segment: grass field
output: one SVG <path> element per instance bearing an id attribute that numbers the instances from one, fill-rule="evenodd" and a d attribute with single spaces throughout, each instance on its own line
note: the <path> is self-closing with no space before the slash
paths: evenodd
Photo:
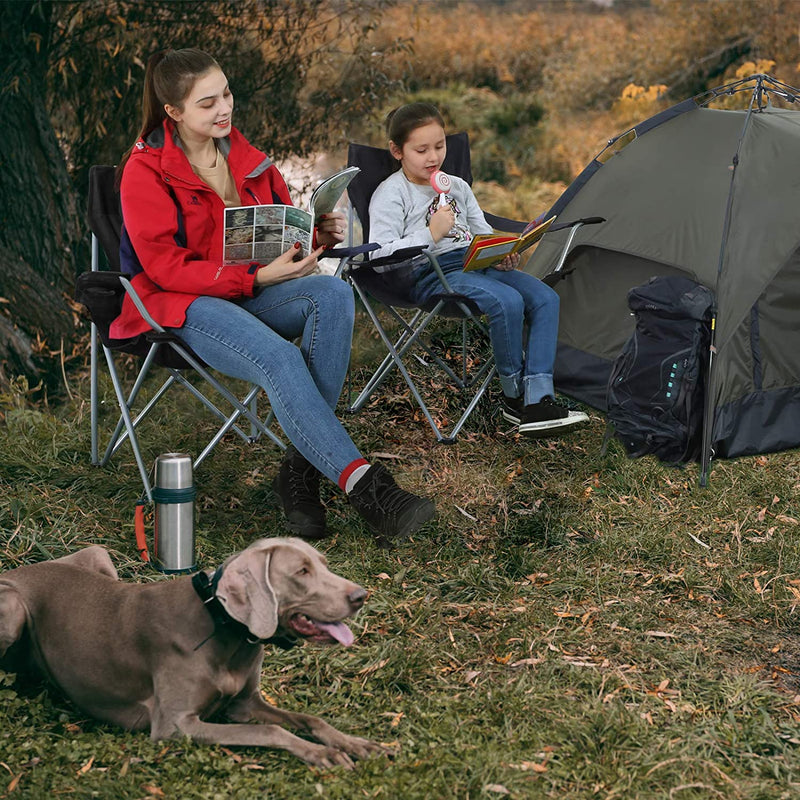
<path id="1" fill-rule="evenodd" d="M 333 569 L 368 587 L 371 599 L 353 626 L 358 640 L 351 649 L 300 648 L 267 652 L 262 690 L 282 706 L 322 715 L 342 729 L 399 747 L 395 756 L 362 762 L 355 772 L 320 772 L 281 752 L 202 746 L 187 741 L 157 742 L 95 723 L 54 692 L 0 673 L 0 798 L 404 798 L 792 798 L 800 796 L 800 638 L 797 634 L 800 454 L 789 452 L 715 463 L 708 489 L 697 488 L 697 466 L 674 470 L 647 459 L 629 461 L 615 442 L 601 455 L 605 420 L 593 411 L 589 427 L 556 441 L 521 441 L 485 399 L 457 445 L 437 445 L 397 383 L 359 416 L 345 420 L 362 451 L 386 462 L 404 485 L 436 498 L 438 520 L 421 534 L 393 550 L 378 549 L 341 496 L 327 492 L 333 537 L 321 544 Z M 68 376 L 72 399 L 59 406 L 29 403 L 23 390 L 0 398 L 0 563 L 4 569 L 65 554 L 93 542 L 108 547 L 125 581 L 167 580 L 136 559 L 132 512 L 141 488 L 127 447 L 108 469 L 89 465 L 88 381 L 83 371 Z M 280 458 L 275 447 L 230 440 L 197 473 L 197 554 L 202 567 L 212 566 L 259 536 L 281 534 L 281 520 L 269 484 Z M 196 452 L 208 422 L 189 401 L 173 403 L 143 436 L 149 459 L 172 448 Z M 114 406 L 110 385 L 102 385 L 106 408 Z M 441 393 L 445 416 L 453 396 Z"/>

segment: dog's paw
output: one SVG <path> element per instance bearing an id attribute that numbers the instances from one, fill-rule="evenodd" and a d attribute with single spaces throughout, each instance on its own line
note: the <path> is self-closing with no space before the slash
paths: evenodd
<path id="1" fill-rule="evenodd" d="M 392 755 L 394 751 L 385 745 L 365 739 L 365 738 L 339 733 L 335 741 L 330 741 L 329 744 L 347 753 L 351 756 L 357 759 L 365 759 L 377 755 Z"/>
<path id="2" fill-rule="evenodd" d="M 335 747 L 310 743 L 306 743 L 301 752 L 294 752 L 297 756 L 310 765 L 324 769 L 331 769 L 335 767 L 343 767 L 349 770 L 353 770 L 355 766 L 354 762 L 346 752 Z"/>

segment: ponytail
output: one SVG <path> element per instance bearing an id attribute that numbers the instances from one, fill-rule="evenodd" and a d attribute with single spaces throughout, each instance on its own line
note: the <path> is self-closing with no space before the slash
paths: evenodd
<path id="1" fill-rule="evenodd" d="M 125 165 L 138 141 L 146 137 L 154 130 L 162 125 L 167 116 L 164 106 L 168 104 L 180 109 L 189 94 L 196 79 L 214 68 L 219 66 L 215 59 L 203 51 L 189 48 L 180 50 L 164 50 L 154 53 L 149 59 L 145 71 L 141 110 L 142 122 L 137 137 L 133 144 L 125 153 L 116 169 L 115 176 L 118 187 Z"/>

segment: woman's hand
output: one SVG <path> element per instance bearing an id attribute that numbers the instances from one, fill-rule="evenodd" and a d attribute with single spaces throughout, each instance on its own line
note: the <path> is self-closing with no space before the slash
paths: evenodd
<path id="1" fill-rule="evenodd" d="M 317 226 L 317 234 L 316 239 L 317 243 L 327 247 L 334 246 L 344 241 L 345 237 L 346 223 L 345 215 L 341 212 L 334 211 L 321 217 Z"/>
<path id="2" fill-rule="evenodd" d="M 304 258 L 295 260 L 299 250 L 299 246 L 294 246 L 267 265 L 260 267 L 256 274 L 255 285 L 260 287 L 276 284 L 313 273 L 317 267 L 317 259 L 324 252 L 325 247 L 319 247 Z"/>
<path id="3" fill-rule="evenodd" d="M 434 242 L 439 242 L 451 229 L 455 222 L 455 215 L 449 203 L 439 206 L 430 219 L 429 224 L 430 232 Z"/>
<path id="4" fill-rule="evenodd" d="M 506 256 L 502 261 L 495 265 L 495 269 L 503 271 L 511 271 L 517 268 L 520 262 L 520 253 L 513 253 Z"/>

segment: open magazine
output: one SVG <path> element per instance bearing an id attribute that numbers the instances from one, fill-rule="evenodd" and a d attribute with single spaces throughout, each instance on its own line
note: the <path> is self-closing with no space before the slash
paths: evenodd
<path id="1" fill-rule="evenodd" d="M 532 246 L 547 232 L 554 220 L 554 216 L 543 222 L 539 223 L 533 222 L 528 225 L 520 236 L 512 236 L 500 234 L 484 234 L 476 235 L 471 242 L 464 258 L 463 271 L 469 271 L 492 266 L 500 262 L 508 255 L 514 253 L 520 253 Z"/>
<path id="2" fill-rule="evenodd" d="M 339 199 L 354 176 L 360 171 L 358 167 L 349 167 L 324 180 L 316 188 L 311 197 L 308 210 L 288 205 L 276 204 L 234 207 L 226 208 L 224 220 L 224 263 L 250 262 L 269 263 L 292 247 L 296 242 L 300 242 L 302 257 L 308 255 L 312 248 L 313 230 L 320 217 L 333 211 Z"/>

